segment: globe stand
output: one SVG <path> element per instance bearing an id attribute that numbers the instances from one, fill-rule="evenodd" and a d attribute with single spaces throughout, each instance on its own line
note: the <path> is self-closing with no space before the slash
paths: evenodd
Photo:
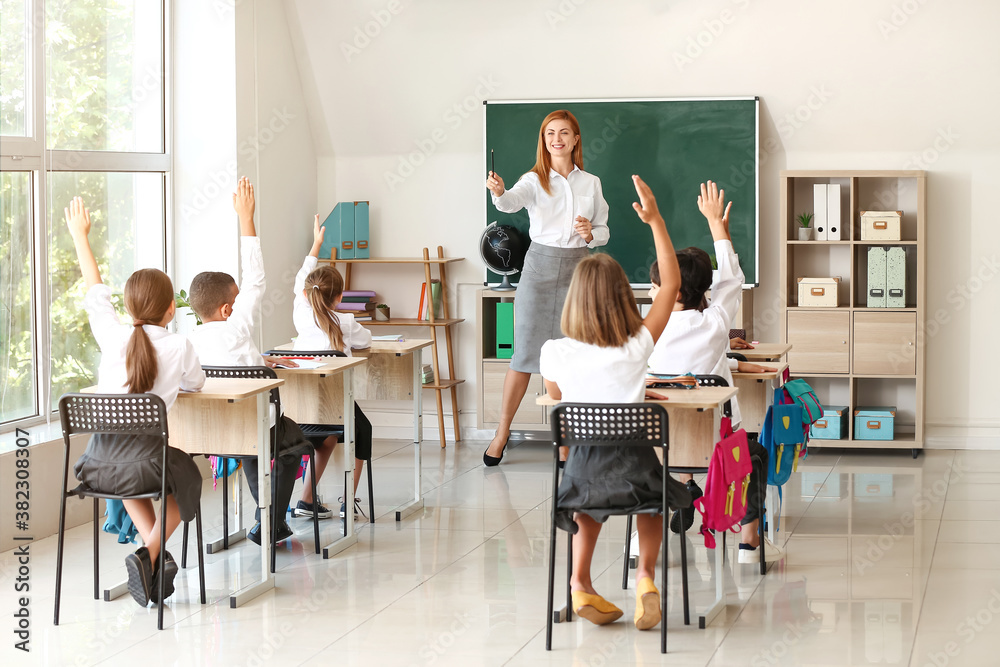
<path id="1" fill-rule="evenodd" d="M 516 286 L 511 283 L 509 279 L 509 274 L 503 274 L 501 283 L 498 286 L 490 288 L 494 291 L 512 291 L 516 290 Z"/>

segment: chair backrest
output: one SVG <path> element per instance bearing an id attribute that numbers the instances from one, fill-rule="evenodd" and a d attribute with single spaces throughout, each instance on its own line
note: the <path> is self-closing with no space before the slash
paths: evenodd
<path id="1" fill-rule="evenodd" d="M 338 350 L 317 350 L 313 351 L 295 350 L 268 350 L 265 354 L 269 356 L 311 357 L 347 357 L 346 353 Z"/>
<path id="2" fill-rule="evenodd" d="M 697 375 L 695 376 L 700 386 L 711 387 L 728 387 L 729 383 L 722 376 L 716 375 L 708 374 L 706 375 Z M 726 417 L 732 417 L 732 408 L 731 401 L 726 401 L 723 408 L 723 412 Z"/>
<path id="3" fill-rule="evenodd" d="M 641 403 L 605 404 L 563 403 L 554 408 L 551 415 L 553 442 L 555 446 L 636 446 L 668 448 L 669 433 L 667 412 L 662 405 Z"/>
<path id="4" fill-rule="evenodd" d="M 272 379 L 276 379 L 277 375 L 274 370 L 265 366 L 247 366 L 243 367 L 233 366 L 201 366 L 207 377 L 218 378 Z M 270 394 L 270 401 L 278 407 L 280 412 L 280 395 L 277 388 L 273 388 Z"/>
<path id="5" fill-rule="evenodd" d="M 738 361 L 746 363 L 748 361 L 747 357 L 743 354 L 736 352 L 727 352 L 727 357 L 730 359 L 735 359 Z"/>
<path id="6" fill-rule="evenodd" d="M 62 430 L 67 443 L 70 435 L 80 433 L 110 433 L 160 436 L 166 439 L 168 435 L 167 411 L 162 398 L 154 394 L 105 394 L 72 393 L 61 396 L 58 404 Z"/>

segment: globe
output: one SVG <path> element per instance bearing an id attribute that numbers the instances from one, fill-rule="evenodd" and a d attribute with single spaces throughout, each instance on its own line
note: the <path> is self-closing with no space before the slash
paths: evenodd
<path id="1" fill-rule="evenodd" d="M 502 284 L 492 289 L 501 290 L 511 290 L 515 289 L 509 280 L 509 276 L 517 273 L 522 269 L 529 242 L 520 231 L 510 225 L 499 225 L 495 221 L 484 229 L 480 241 L 480 254 L 485 264 L 493 271 L 503 276 Z"/>

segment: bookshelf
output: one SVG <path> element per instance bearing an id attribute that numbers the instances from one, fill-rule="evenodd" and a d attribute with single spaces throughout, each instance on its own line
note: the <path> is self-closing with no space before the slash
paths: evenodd
<path id="1" fill-rule="evenodd" d="M 418 327 L 428 329 L 432 341 L 431 350 L 435 381 L 431 384 L 424 384 L 422 388 L 435 390 L 440 443 L 442 448 L 446 447 L 445 424 L 443 408 L 443 392 L 449 392 L 453 414 L 453 424 L 456 444 L 461 440 L 457 387 L 465 381 L 455 377 L 453 338 L 453 327 L 465 319 L 451 317 L 447 286 L 447 266 L 464 259 L 445 257 L 443 246 L 437 246 L 437 257 L 431 257 L 428 247 L 423 248 L 422 258 L 403 257 L 359 259 L 332 258 L 318 261 L 333 264 L 344 264 L 344 290 L 350 290 L 353 271 L 355 267 L 366 265 L 422 265 L 425 281 L 429 286 L 433 280 L 432 267 L 436 267 L 441 286 L 442 318 L 435 317 L 434 308 L 430 308 L 429 320 L 413 318 L 391 318 L 387 320 L 374 320 L 363 322 L 364 326 Z M 447 375 L 442 373 L 438 347 L 438 333 L 442 328 L 444 332 L 444 352 L 447 365 Z"/>
<path id="2" fill-rule="evenodd" d="M 922 171 L 877 170 L 859 171 L 811 171 L 782 171 L 780 175 L 780 300 L 782 341 L 794 345 L 787 358 L 793 375 L 808 380 L 824 404 L 849 406 L 850 415 L 847 438 L 839 440 L 810 440 L 810 446 L 910 449 L 915 458 L 924 444 L 926 264 L 926 173 Z M 902 247 L 906 255 L 906 295 L 905 308 L 867 308 L 868 247 Z M 840 184 L 847 213 L 841 215 L 842 239 L 835 241 L 797 241 L 795 215 L 813 211 L 813 184 Z M 860 406 L 896 405 L 895 438 L 891 441 L 857 440 L 854 436 L 853 411 Z M 860 212 L 866 210 L 903 210 L 900 241 L 861 240 Z M 841 276 L 837 307 L 802 307 L 798 306 L 797 278 Z"/>

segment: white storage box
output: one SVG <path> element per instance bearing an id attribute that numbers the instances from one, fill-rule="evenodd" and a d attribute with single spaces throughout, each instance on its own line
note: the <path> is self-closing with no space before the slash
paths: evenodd
<path id="1" fill-rule="evenodd" d="M 901 240 L 901 221 L 902 211 L 861 211 L 861 240 L 896 241 Z"/>
<path id="2" fill-rule="evenodd" d="M 838 307 L 838 292 L 840 277 L 824 278 L 800 277 L 798 281 L 798 307 Z"/>

